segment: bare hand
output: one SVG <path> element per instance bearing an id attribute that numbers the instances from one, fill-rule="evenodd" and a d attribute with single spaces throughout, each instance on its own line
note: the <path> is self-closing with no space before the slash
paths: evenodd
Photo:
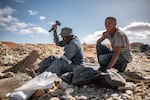
<path id="1" fill-rule="evenodd" d="M 97 43 L 100 43 L 104 40 L 106 40 L 104 39 L 108 37 L 108 32 L 106 31 L 105 33 L 104 31 L 102 37 L 97 40 Z"/>
<path id="2" fill-rule="evenodd" d="M 104 38 L 108 37 L 108 33 L 110 33 L 106 31 L 104 32 L 103 33 L 103 37 L 106 37 Z"/>

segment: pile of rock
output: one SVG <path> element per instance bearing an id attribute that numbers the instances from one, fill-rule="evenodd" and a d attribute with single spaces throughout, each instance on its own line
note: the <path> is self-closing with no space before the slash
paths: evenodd
<path id="1" fill-rule="evenodd" d="M 34 50 L 36 50 L 38 52 L 39 56 L 38 58 L 41 60 L 42 60 L 47 57 L 51 55 L 54 55 L 59 57 L 64 54 L 63 49 L 64 48 L 54 45 L 56 44 L 18 44 L 9 45 L 6 41 L 5 43 L 1 42 L 0 45 L 0 65 L 4 65 L 4 59 L 5 61 L 4 57 L 6 53 L 9 55 L 9 63 L 6 65 L 12 65 L 16 64 L 20 61 L 22 60 L 27 56 Z M 95 45 L 86 45 L 84 44 L 83 46 L 85 55 L 85 59 L 86 63 L 91 63 L 96 64 L 97 62 L 96 54 Z"/>
<path id="2" fill-rule="evenodd" d="M 61 100 L 59 99 L 68 100 L 149 100 L 150 98 L 150 71 L 149 67 L 150 63 L 150 59 L 146 58 L 150 55 L 150 51 L 149 46 L 147 47 L 145 51 L 141 53 L 139 47 L 145 44 L 131 44 L 132 51 L 137 51 L 133 53 L 134 58 L 132 63 L 128 65 L 127 73 L 122 74 L 126 80 L 127 82 L 126 86 L 122 87 L 120 87 L 117 89 L 102 88 L 98 88 L 92 84 L 91 85 L 77 86 L 70 85 L 64 82 L 60 83 L 60 85 L 58 85 L 57 89 L 53 90 L 39 90 L 30 98 L 33 100 Z M 12 78 L 19 74 L 26 73 L 24 68 L 32 68 L 36 66 L 39 62 L 50 55 L 55 55 L 59 57 L 63 54 L 63 48 L 57 46 L 52 44 L 18 44 L 14 47 L 15 46 L 11 47 L 11 46 L 6 44 L 0 43 L 0 63 L 1 67 L 4 67 L 4 58 L 3 56 L 6 52 L 10 55 L 12 55 L 12 62 L 9 62 L 10 70 L 9 68 L 4 71 L 6 73 L 0 73 L 0 77 L 1 81 L 0 82 L 5 81 L 4 79 Z M 95 44 L 93 47 L 91 44 L 89 49 L 88 45 L 84 45 L 84 49 L 86 57 L 86 63 L 98 64 L 96 59 L 96 55 Z"/>
<path id="3" fill-rule="evenodd" d="M 0 65 L 4 65 L 4 57 L 7 52 L 9 58 L 9 62 L 8 65 L 12 65 L 11 64 L 13 65 L 18 63 L 18 62 L 22 60 L 27 56 L 34 50 L 36 50 L 37 51 L 39 55 L 38 57 L 41 61 L 42 60 L 48 56 L 51 55 L 55 55 L 59 57 L 59 56 L 63 54 L 63 50 L 62 50 L 63 48 L 55 46 L 56 45 L 42 44 L 18 44 L 15 48 L 10 46 L 6 44 L 2 44 L 1 42 L 0 49 Z M 11 62 L 10 60 L 11 58 Z"/>

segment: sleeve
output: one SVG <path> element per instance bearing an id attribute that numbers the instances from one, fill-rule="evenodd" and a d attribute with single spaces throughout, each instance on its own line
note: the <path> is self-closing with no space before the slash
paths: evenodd
<path id="1" fill-rule="evenodd" d="M 62 57 L 60 58 L 66 61 L 70 64 L 72 63 L 71 59 L 75 56 L 78 51 L 78 47 L 76 45 L 72 44 L 68 44 L 64 49 L 64 53 Z"/>
<path id="2" fill-rule="evenodd" d="M 66 44 L 62 41 L 59 41 L 59 36 L 56 34 L 54 34 L 54 44 L 55 42 L 57 46 L 61 46 L 61 47 L 65 45 Z"/>
<path id="3" fill-rule="evenodd" d="M 125 45 L 123 37 L 124 36 L 118 35 L 115 40 L 114 46 L 119 46 L 124 47 Z"/>

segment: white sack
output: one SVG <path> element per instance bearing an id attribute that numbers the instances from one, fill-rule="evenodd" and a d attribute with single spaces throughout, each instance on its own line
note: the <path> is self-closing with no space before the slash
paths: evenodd
<path id="1" fill-rule="evenodd" d="M 49 72 L 43 72 L 43 73 L 37 76 L 31 80 L 27 82 L 27 83 L 20 87 L 14 90 L 14 92 L 8 94 L 8 95 L 10 98 L 10 100 L 26 100 L 32 96 L 35 91 L 39 89 L 47 89 L 52 88 L 55 81 L 61 81 L 60 77 L 59 79 L 58 76 L 56 74 Z"/>

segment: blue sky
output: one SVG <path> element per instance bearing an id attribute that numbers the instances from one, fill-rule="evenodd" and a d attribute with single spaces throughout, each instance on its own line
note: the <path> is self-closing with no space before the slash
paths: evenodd
<path id="1" fill-rule="evenodd" d="M 139 42 L 150 43 L 150 15 L 149 11 L 150 7 L 150 0 L 0 0 L 0 41 L 10 41 L 18 43 L 53 43 L 53 38 L 52 33 L 47 33 L 53 23 L 57 20 L 61 21 L 62 25 L 58 28 L 58 33 L 60 33 L 61 28 L 66 27 L 71 27 L 74 31 L 77 36 L 78 36 L 82 43 L 86 42 L 87 43 L 96 43 L 96 41 L 101 35 L 104 30 L 105 32 L 104 21 L 107 16 L 113 16 L 117 18 L 118 22 L 117 26 L 125 31 L 129 38 L 130 42 Z"/>

